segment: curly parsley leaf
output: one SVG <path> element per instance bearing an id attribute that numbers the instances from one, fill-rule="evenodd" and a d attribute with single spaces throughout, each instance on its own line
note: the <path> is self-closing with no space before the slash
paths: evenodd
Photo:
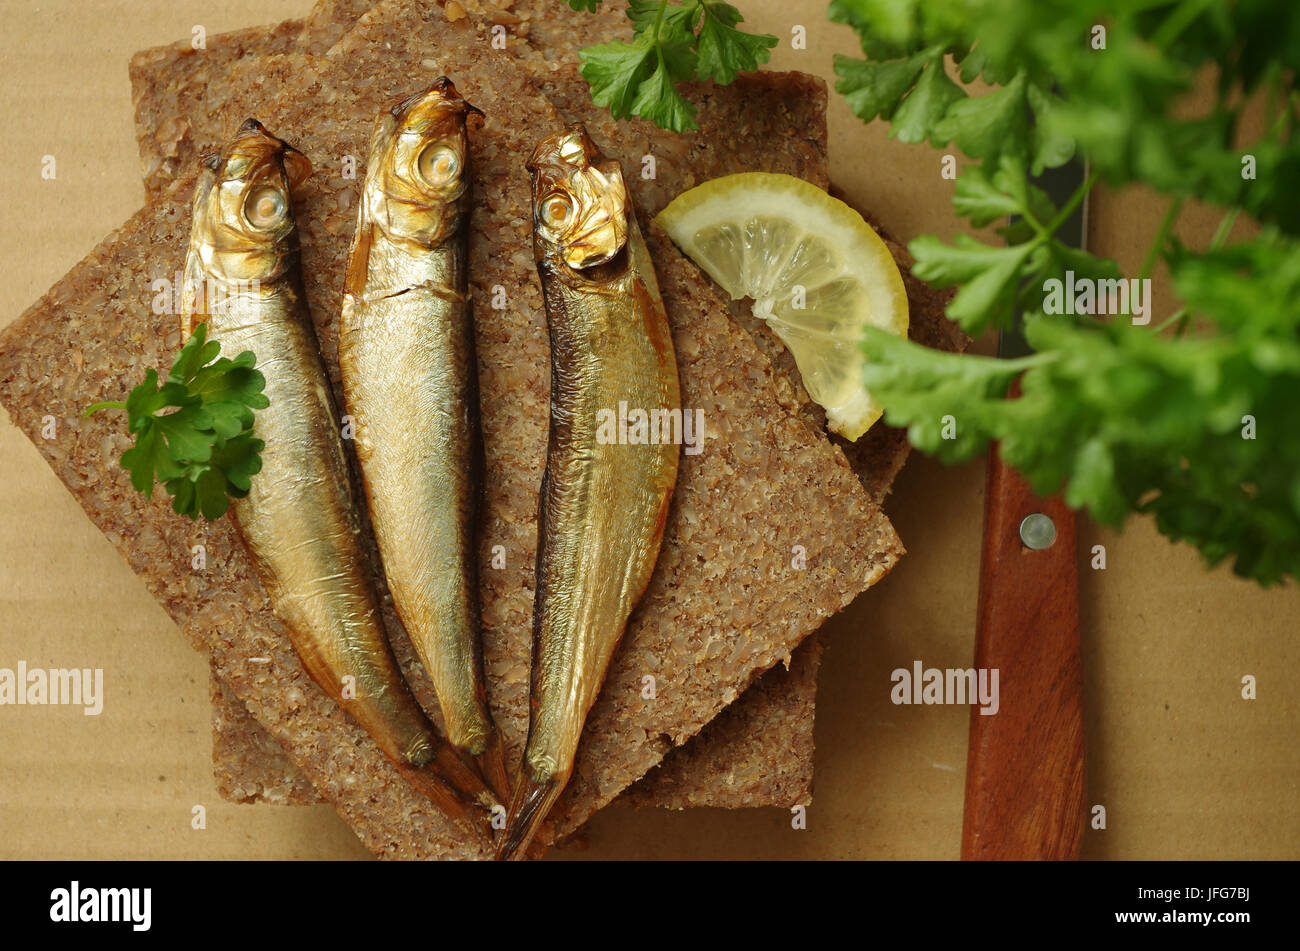
<path id="1" fill-rule="evenodd" d="M 223 438 L 230 439 L 252 428 L 254 420 L 253 410 L 267 407 L 268 401 L 262 392 L 266 379 L 255 367 L 255 357 L 251 351 L 245 351 L 233 360 L 222 358 L 192 375 L 188 381 L 189 391 L 200 397 L 211 419 L 210 428 Z"/>
<path id="2" fill-rule="evenodd" d="M 907 143 L 918 143 L 931 136 L 935 126 L 957 100 L 965 98 L 966 93 L 948 77 L 944 69 L 942 47 L 931 47 L 908 57 L 871 62 L 836 54 L 832 65 L 838 77 L 835 89 L 844 95 L 854 113 L 865 121 L 880 117 L 892 120 L 890 134 Z"/>
<path id="3" fill-rule="evenodd" d="M 921 12 L 918 8 L 918 0 L 832 0 L 828 13 L 830 21 L 848 24 L 856 31 L 864 53 L 870 58 L 883 60 L 902 57 L 915 51 Z"/>
<path id="4" fill-rule="evenodd" d="M 922 142 L 932 135 L 936 125 L 955 102 L 966 97 L 966 93 L 948 77 L 944 69 L 942 50 L 935 50 L 927 56 L 925 68 L 912 90 L 893 112 L 890 134 L 905 143 L 914 144 Z"/>
<path id="5" fill-rule="evenodd" d="M 102 409 L 125 409 L 128 415 L 128 430 L 137 437 L 135 445 L 123 453 L 120 460 L 135 489 L 151 499 L 155 483 L 162 482 L 172 498 L 176 513 L 213 520 L 226 512 L 231 497 L 242 497 L 249 489 L 251 476 L 260 470 L 263 441 L 253 437 L 254 411 L 268 406 L 263 373 L 255 369 L 255 356 L 247 350 L 234 359 L 218 358 L 220 343 L 206 340 L 207 325 L 201 323 L 176 357 L 166 382 L 160 385 L 156 371 L 147 369 L 144 382 L 132 389 L 126 401 L 97 403 L 86 409 L 85 416 Z"/>
<path id="6" fill-rule="evenodd" d="M 156 371 L 149 369 L 146 373 L 145 381 L 131 391 L 125 404 L 112 404 L 114 408 L 124 408 L 129 412 L 129 430 L 137 436 L 135 447 L 124 452 L 120 460 L 122 465 L 130 474 L 133 487 L 150 498 L 155 480 L 173 478 L 179 468 L 170 453 L 162 428 L 156 425 L 154 413 L 166 407 L 183 407 L 186 397 L 182 387 L 159 388 Z M 190 404 L 195 406 L 199 401 L 192 397 Z"/>
<path id="7" fill-rule="evenodd" d="M 694 68 L 696 56 L 685 43 L 664 43 L 658 49 L 659 60 L 655 71 L 639 85 L 636 98 L 630 106 L 630 112 L 667 129 L 682 130 L 699 128 L 695 118 L 697 109 L 676 90 L 673 77 L 688 75 Z"/>
<path id="8" fill-rule="evenodd" d="M 732 83 L 738 71 L 754 71 L 771 56 L 768 51 L 778 43 L 774 36 L 749 34 L 735 28 L 743 19 L 739 11 L 730 4 L 706 0 L 698 5 L 703 12 L 700 23 L 697 45 L 699 59 L 696 74 L 697 78 L 724 84 Z"/>
<path id="9" fill-rule="evenodd" d="M 867 62 L 836 54 L 833 67 L 839 77 L 835 89 L 844 95 L 853 112 L 865 122 L 878 117 L 890 118 L 902 98 L 914 84 L 926 65 L 924 57 L 919 55 L 876 62 Z"/>
<path id="10" fill-rule="evenodd" d="M 594 104 L 608 109 L 614 118 L 620 119 L 632 114 L 632 106 L 639 96 L 641 84 L 650 76 L 655 67 L 655 51 L 647 44 L 612 42 L 585 48 L 580 53 L 582 61 L 581 72 L 591 88 Z"/>
<path id="11" fill-rule="evenodd" d="M 953 102 L 942 118 L 935 122 L 931 133 L 937 146 L 942 147 L 952 140 L 966 155 L 995 162 L 1003 152 L 1024 157 L 1028 152 L 1028 125 L 1026 109 L 1027 79 L 1021 72 L 1006 86 L 994 92 Z"/>
<path id="12" fill-rule="evenodd" d="M 692 4 L 679 5 L 662 3 L 662 0 L 629 0 L 626 15 L 633 23 L 634 35 L 641 36 L 648 28 L 654 30 L 659 23 L 664 35 L 687 35 L 693 32 L 691 21 L 698 11 Z"/>
<path id="13" fill-rule="evenodd" d="M 875 331 L 868 335 L 866 385 L 885 407 L 889 424 L 907 427 L 914 445 L 948 462 L 966 461 L 998 439 L 1003 459 L 1024 473 L 1039 494 L 1063 491 L 1068 504 L 1114 526 L 1132 512 L 1150 514 L 1164 535 L 1196 545 L 1211 565 L 1229 559 L 1237 573 L 1268 585 L 1300 573 L 1300 432 L 1292 425 L 1294 393 L 1300 392 L 1300 315 L 1293 302 L 1300 297 L 1300 242 L 1274 235 L 1204 254 L 1177 247 L 1169 262 L 1183 304 L 1205 323 L 1197 335 L 1170 337 L 1124 319 L 1098 320 L 1033 313 L 1033 296 L 1023 301 L 1028 339 L 1039 353 L 1018 362 L 940 353 Z M 970 293 L 997 265 L 976 272 L 986 255 L 967 238 L 942 252 L 934 265 L 946 279 L 964 279 L 962 293 Z M 1054 269 L 1073 268 L 1078 276 L 1117 275 L 1112 262 L 1100 261 L 1081 251 L 1046 245 Z M 1009 401 L 1004 394 L 1018 375 L 1023 395 Z M 942 430 L 945 416 L 954 422 L 956 433 Z"/>
<path id="14" fill-rule="evenodd" d="M 695 107 L 676 89 L 679 83 L 696 79 L 730 83 L 739 71 L 753 70 L 770 58 L 770 49 L 778 42 L 774 36 L 745 33 L 735 27 L 744 20 L 735 6 L 714 0 L 686 0 L 680 4 L 662 0 L 630 0 L 627 14 L 633 25 L 633 39 L 602 44 L 580 49 L 581 72 L 591 88 L 594 104 L 608 108 L 615 119 L 638 115 L 667 130 L 680 132 L 698 128 Z"/>
<path id="15" fill-rule="evenodd" d="M 193 515 L 196 510 L 211 522 L 227 512 L 231 498 L 243 498 L 251 487 L 251 477 L 261 469 L 260 453 L 266 444 L 248 431 L 224 442 L 213 450 L 209 465 L 190 465 L 183 473 L 168 480 L 166 486 L 173 499 L 173 509 L 179 514 Z"/>
<path id="16" fill-rule="evenodd" d="M 909 249 L 916 259 L 913 274 L 940 287 L 962 285 L 947 309 L 947 315 L 970 333 L 978 333 L 1002 316 L 1004 322 L 1017 288 L 1021 270 L 1039 246 L 1027 243 L 998 247 L 986 245 L 966 235 L 959 235 L 953 245 L 947 245 L 933 236 L 923 236 L 910 243 Z"/>

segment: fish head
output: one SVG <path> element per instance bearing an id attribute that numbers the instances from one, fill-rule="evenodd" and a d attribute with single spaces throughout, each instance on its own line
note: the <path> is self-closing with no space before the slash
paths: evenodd
<path id="1" fill-rule="evenodd" d="M 615 259 L 627 244 L 630 211 L 628 194 L 619 163 L 613 160 L 605 161 L 583 125 L 579 123 L 540 141 L 527 165 L 532 176 L 534 235 L 539 260 L 557 269 L 566 268 L 571 276 L 597 268 Z"/>
<path id="2" fill-rule="evenodd" d="M 306 157 L 270 133 L 255 119 L 248 119 L 224 148 L 205 153 L 194 201 L 191 249 L 208 277 L 228 281 L 272 283 L 285 272 L 299 247 L 292 206 L 292 193 L 310 173 L 311 167 Z"/>
<path id="3" fill-rule="evenodd" d="M 390 239 L 427 248 L 437 247 L 458 231 L 469 210 L 469 155 L 467 125 L 470 116 L 482 117 L 483 113 L 465 100 L 445 75 L 424 91 L 412 96 L 380 116 L 372 143 L 364 196 L 372 220 Z"/>

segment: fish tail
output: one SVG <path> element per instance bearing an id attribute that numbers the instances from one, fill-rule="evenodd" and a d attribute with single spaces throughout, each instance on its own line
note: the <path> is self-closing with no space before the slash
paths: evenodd
<path id="1" fill-rule="evenodd" d="M 500 802 L 510 802 L 510 787 L 500 732 L 494 729 L 488 737 L 486 748 L 476 757 L 479 771 L 490 789 L 496 796 Z"/>
<path id="2" fill-rule="evenodd" d="M 473 829 L 480 838 L 484 837 L 483 825 L 501 803 L 475 771 L 466 765 L 450 745 L 442 743 L 432 757 L 418 764 L 410 763 L 398 764 L 398 770 L 445 814 L 462 824 Z"/>
<path id="3" fill-rule="evenodd" d="M 484 781 L 477 771 L 465 762 L 458 751 L 448 743 L 441 743 L 437 752 L 426 768 L 438 775 L 467 802 L 485 811 L 490 814 L 495 807 L 502 805 L 502 800 Z"/>
<path id="4" fill-rule="evenodd" d="M 528 847 L 565 785 L 562 778 L 546 773 L 529 771 L 526 762 L 515 787 L 503 837 L 498 848 L 496 859 L 507 860 L 527 857 Z"/>
<path id="5" fill-rule="evenodd" d="M 450 786 L 444 778 L 428 767 L 417 767 L 409 765 L 397 765 L 399 772 L 438 808 L 438 810 L 464 827 L 472 829 L 478 834 L 478 826 L 472 814 L 473 807 L 465 801 L 464 796 Z"/>

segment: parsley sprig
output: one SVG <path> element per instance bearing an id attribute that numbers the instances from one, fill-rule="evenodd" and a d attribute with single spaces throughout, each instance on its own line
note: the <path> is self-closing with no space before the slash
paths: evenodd
<path id="1" fill-rule="evenodd" d="M 676 83 L 693 79 L 713 80 L 724 85 L 733 81 L 738 71 L 752 71 L 768 60 L 777 37 L 747 33 L 735 28 L 744 19 L 734 6 L 714 0 L 685 0 L 681 3 L 670 3 L 665 0 L 630 0 L 626 14 L 633 22 L 634 40 L 590 46 L 580 51 L 581 71 L 591 87 L 595 104 L 609 109 L 614 118 L 638 115 L 666 129 L 679 132 L 698 128 L 695 107 L 676 90 Z M 594 11 L 601 0 L 568 0 L 573 9 Z"/>
<path id="2" fill-rule="evenodd" d="M 207 323 L 199 325 L 176 357 L 166 382 L 159 385 L 157 372 L 148 368 L 144 382 L 132 389 L 126 400 L 95 403 L 85 410 L 83 417 L 104 409 L 125 409 L 136 444 L 121 455 L 121 466 L 129 472 L 133 487 L 150 499 L 156 482 L 162 482 L 172 498 L 174 512 L 214 521 L 227 511 L 231 498 L 242 498 L 249 490 L 252 476 L 261 470 L 260 453 L 265 443 L 253 435 L 254 411 L 270 404 L 263 394 L 266 379 L 255 367 L 255 355 L 247 350 L 233 359 L 218 358 L 220 343 L 206 340 Z"/>

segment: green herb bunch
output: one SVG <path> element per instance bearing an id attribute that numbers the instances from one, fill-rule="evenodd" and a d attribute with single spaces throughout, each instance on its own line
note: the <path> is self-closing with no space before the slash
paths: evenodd
<path id="1" fill-rule="evenodd" d="M 978 227 L 1016 214 L 1018 223 L 1000 229 L 1005 245 L 922 236 L 910 244 L 919 278 L 958 289 L 948 314 L 971 333 L 1010 326 L 1019 312 L 1036 355 L 1017 361 L 948 356 L 872 332 L 864 344 L 872 359 L 866 381 L 894 425 L 907 425 L 914 444 L 948 462 L 969 459 L 997 438 L 1003 459 L 1023 472 L 1040 494 L 1064 489 L 1066 502 L 1113 526 L 1134 511 L 1153 515 L 1160 532 L 1196 545 L 1211 564 L 1231 557 L 1236 572 L 1266 584 L 1300 573 L 1300 430 L 1294 397 L 1300 393 L 1300 196 L 1294 187 L 1300 166 L 1294 75 L 1300 60 L 1300 10 L 1279 2 L 988 0 L 982 2 L 835 0 L 830 15 L 856 29 L 866 59 L 837 59 L 838 88 L 864 120 L 883 115 L 901 140 L 957 148 L 980 164 L 962 169 L 955 186 L 954 210 Z M 1182 303 L 1153 324 L 1043 314 L 1043 283 L 1068 271 L 1091 278 L 1119 278 L 1115 263 L 1062 245 L 1053 233 L 1098 179 L 1114 187 L 1140 182 L 1172 197 L 1137 277 L 1146 278 L 1163 258 Z M 1171 228 L 1189 196 L 1222 206 L 1225 218 L 1207 249 L 1191 249 L 1171 238 Z M 1079 149 L 1093 173 L 1063 208 L 1054 208 L 1028 177 L 1068 159 Z M 1217 71 L 1214 102 L 1204 115 L 1185 115 L 1182 106 L 1200 70 Z M 1253 141 L 1238 144 L 1248 97 L 1266 99 L 1266 129 Z M 1228 246 L 1226 236 L 1243 210 L 1262 226 L 1257 238 Z M 943 72 L 949 56 L 963 85 L 981 77 L 994 91 L 973 95 Z M 940 418 L 955 416 L 958 438 L 944 439 Z M 1023 397 L 1009 401 L 1002 397 L 1020 373 Z"/>
<path id="2" fill-rule="evenodd" d="M 1131 512 L 1152 514 L 1161 533 L 1196 545 L 1211 565 L 1230 558 L 1236 573 L 1269 584 L 1300 573 L 1300 161 L 1295 80 L 1300 61 L 1300 6 L 1270 0 L 833 0 L 829 17 L 856 31 L 864 57 L 836 57 L 837 89 L 863 121 L 882 117 L 899 140 L 961 152 L 970 160 L 955 181 L 954 210 L 977 228 L 1000 222 L 998 243 L 923 235 L 909 244 L 918 278 L 957 289 L 947 314 L 971 334 L 1012 326 L 1021 315 L 1034 355 L 1016 361 L 945 354 L 868 329 L 866 384 L 886 409 L 887 423 L 907 427 L 913 444 L 949 463 L 971 459 L 998 439 L 1001 453 L 1042 495 L 1062 491 L 1068 504 L 1116 526 Z M 1179 300 L 1144 327 L 1128 319 L 1044 314 L 1044 282 L 1054 278 L 1118 279 L 1116 263 L 1063 244 L 1054 234 L 1098 181 L 1114 188 L 1139 183 L 1171 198 L 1136 278 L 1148 278 L 1160 260 L 1167 265 Z M 1221 207 L 1223 221 L 1206 248 L 1188 248 L 1171 235 L 1186 198 Z M 1031 179 L 1076 155 L 1085 157 L 1092 174 L 1059 208 Z M 1211 106 L 1195 115 L 1185 108 L 1196 79 L 1208 70 L 1215 82 Z M 1258 225 L 1249 241 L 1227 241 L 1242 212 Z M 1263 105 L 1263 132 L 1246 139 L 1244 116 Z M 1003 398 L 1018 376 L 1023 396 Z"/>
<path id="3" fill-rule="evenodd" d="M 129 430 L 135 437 L 135 445 L 123 453 L 120 460 L 135 489 L 151 499 L 155 482 L 162 482 L 172 498 L 172 507 L 178 514 L 215 520 L 227 511 L 231 498 L 243 498 L 249 491 L 251 477 L 261 469 L 260 453 L 266 444 L 253 435 L 254 411 L 270 404 L 262 392 L 266 379 L 255 367 L 255 355 L 247 350 L 233 359 L 218 358 L 220 343 L 206 340 L 207 323 L 199 324 L 174 361 L 167 381 L 159 385 L 157 372 L 147 369 L 144 382 L 132 389 L 126 400 L 96 403 L 86 409 L 84 417 L 103 409 L 124 409 L 128 412 Z"/>

